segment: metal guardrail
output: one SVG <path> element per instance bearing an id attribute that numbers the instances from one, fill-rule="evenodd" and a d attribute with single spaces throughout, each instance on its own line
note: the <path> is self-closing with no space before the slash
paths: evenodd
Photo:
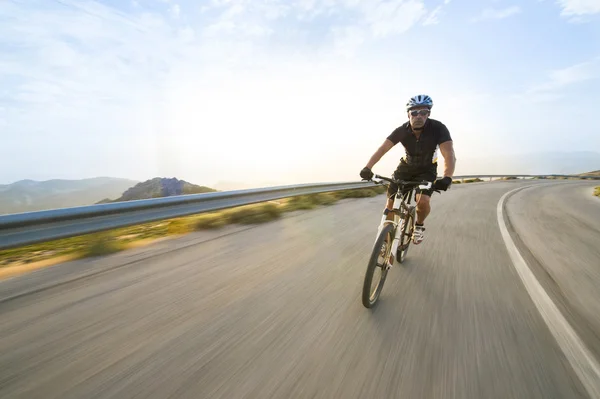
<path id="1" fill-rule="evenodd" d="M 347 182 L 295 185 L 186 195 L 75 207 L 4 215 L 0 216 L 0 250 L 85 234 L 98 232 L 150 222 L 229 208 L 302 195 L 372 187 L 374 183 L 366 182 Z"/>
<path id="2" fill-rule="evenodd" d="M 85 234 L 98 232 L 150 222 L 212 211 L 295 196 L 370 187 L 375 185 L 371 182 L 355 182 L 327 183 L 294 185 L 187 195 L 76 207 L 5 215 L 0 216 L 0 250 Z M 520 177 L 596 179 L 600 181 L 600 176 L 556 175 L 461 175 L 452 179 Z"/>

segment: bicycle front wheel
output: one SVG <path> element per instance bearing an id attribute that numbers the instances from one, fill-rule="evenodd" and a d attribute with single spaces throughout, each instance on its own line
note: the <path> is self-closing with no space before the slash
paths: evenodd
<path id="1" fill-rule="evenodd" d="M 362 295 L 362 303 L 366 308 L 370 308 L 374 306 L 378 300 L 384 284 L 388 271 L 386 266 L 388 262 L 391 253 L 394 236 L 394 227 L 390 222 L 384 226 L 373 247 L 372 253 L 370 257 L 364 279 Z M 377 274 L 378 278 L 374 278 Z M 373 282 L 376 285 L 373 287 Z"/>

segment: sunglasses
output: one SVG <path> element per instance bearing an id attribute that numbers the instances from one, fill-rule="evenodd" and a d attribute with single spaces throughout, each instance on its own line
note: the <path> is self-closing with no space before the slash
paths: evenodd
<path id="1" fill-rule="evenodd" d="M 416 116 L 418 115 L 425 116 L 429 114 L 429 110 L 411 110 L 410 113 L 411 116 Z"/>

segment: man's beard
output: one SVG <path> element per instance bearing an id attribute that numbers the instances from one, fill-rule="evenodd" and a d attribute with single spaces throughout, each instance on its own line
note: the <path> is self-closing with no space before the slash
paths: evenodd
<path id="1" fill-rule="evenodd" d="M 413 131 L 414 130 L 422 130 L 424 126 L 424 122 L 416 122 L 412 124 Z"/>

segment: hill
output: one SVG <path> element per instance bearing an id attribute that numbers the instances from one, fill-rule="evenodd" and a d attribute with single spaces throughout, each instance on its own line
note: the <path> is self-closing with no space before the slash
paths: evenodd
<path id="1" fill-rule="evenodd" d="M 587 173 L 582 173 L 579 175 L 586 176 L 600 176 L 600 170 L 595 170 L 597 171 L 585 172 Z"/>
<path id="2" fill-rule="evenodd" d="M 128 188 L 139 181 L 127 179 L 106 177 L 98 177 L 89 179 L 73 180 L 54 179 L 45 181 L 23 180 L 9 184 L 0 185 L 0 214 L 7 214 L 88 205 L 92 204 L 103 198 L 119 196 Z"/>
<path id="3" fill-rule="evenodd" d="M 204 193 L 218 191 L 209 187 L 196 185 L 176 178 L 163 178 L 158 177 L 139 183 L 128 189 L 118 198 L 114 200 L 105 199 L 97 203 L 119 202 L 126 201 L 146 199 L 173 196 L 178 195 Z"/>

